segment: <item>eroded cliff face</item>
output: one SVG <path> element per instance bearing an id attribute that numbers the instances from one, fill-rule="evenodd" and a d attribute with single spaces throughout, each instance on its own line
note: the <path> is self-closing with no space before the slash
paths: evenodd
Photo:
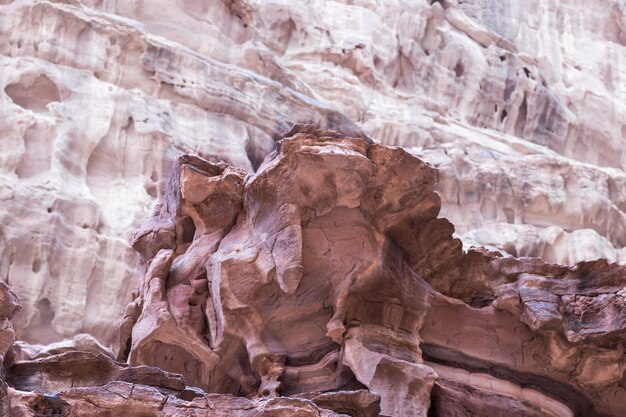
<path id="1" fill-rule="evenodd" d="M 437 169 L 404 150 L 316 127 L 296 125 L 253 174 L 221 162 L 211 162 L 191 153 L 177 157 L 163 200 L 135 234 L 132 243 L 141 256 L 140 278 L 121 325 L 117 362 L 111 352 L 86 336 L 44 349 L 14 342 L 9 320 L 20 304 L 6 286 L 0 287 L 0 310 L 7 329 L 0 337 L 6 376 L 0 394 L 0 405 L 17 416 L 40 415 L 215 416 L 455 416 L 510 415 L 540 417 L 623 416 L 626 412 L 625 354 L 626 318 L 626 266 L 600 259 L 565 267 L 536 258 L 515 258 L 484 249 L 464 251 L 451 223 L 440 215 L 441 199 L 436 190 Z"/>
<path id="2" fill-rule="evenodd" d="M 484 1 L 271 1 L 253 0 L 136 2 L 0 0 L 0 243 L 0 278 L 16 292 L 0 287 L 0 354 L 5 360 L 8 387 L 0 385 L 0 409 L 30 414 L 241 415 L 378 415 L 500 415 L 511 411 L 530 416 L 624 416 L 624 270 L 616 261 L 626 261 L 626 158 L 622 144 L 626 131 L 626 4 L 615 0 L 596 8 L 578 0 Z M 321 128 L 295 128 L 280 145 L 274 144 L 298 121 Z M 141 256 L 140 283 L 136 287 L 136 250 Z M 122 342 L 116 347 L 120 318 Z"/>
<path id="3" fill-rule="evenodd" d="M 566 265 L 593 259 L 624 260 L 626 185 L 622 140 L 626 132 L 626 85 L 625 6 L 621 0 L 613 0 L 595 8 L 580 0 L 484 1 L 263 1 L 259 0 L 126 2 L 87 0 L 49 1 L 0 1 L 0 223 L 0 275 L 22 299 L 23 308 L 14 321 L 19 338 L 46 344 L 85 331 L 110 344 L 134 281 L 135 258 L 128 240 L 162 194 L 175 156 L 189 149 L 212 161 L 223 161 L 252 173 L 274 146 L 274 141 L 295 122 L 311 122 L 386 144 L 399 145 L 439 168 L 443 214 L 453 222 L 465 247 L 485 245 L 518 256 L 536 256 Z"/>

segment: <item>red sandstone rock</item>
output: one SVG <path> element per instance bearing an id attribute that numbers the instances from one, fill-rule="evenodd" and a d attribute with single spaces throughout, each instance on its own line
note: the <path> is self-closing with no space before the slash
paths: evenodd
<path id="1" fill-rule="evenodd" d="M 254 176 L 236 175 L 230 179 L 223 168 L 194 158 L 180 159 L 166 201 L 134 240 L 146 266 L 143 279 L 125 321 L 121 342 L 131 364 L 148 364 L 184 374 L 188 382 L 210 392 L 224 392 L 255 398 L 362 387 L 381 396 L 381 410 L 384 415 L 426 415 L 437 369 L 447 368 L 437 391 L 440 399 L 467 387 L 483 392 L 477 398 L 510 398 L 513 404 L 531 403 L 528 413 L 579 415 L 589 413 L 620 415 L 624 406 L 624 389 L 618 385 L 623 371 L 624 310 L 622 306 L 623 268 L 598 261 L 567 268 L 530 258 L 515 259 L 479 249 L 464 253 L 449 221 L 437 217 L 441 203 L 435 191 L 436 170 L 404 151 L 305 127 L 297 127 L 280 143 Z M 489 375 L 493 367 L 496 390 L 467 383 L 475 372 Z M 475 402 L 477 397 L 466 393 L 452 396 Z M 155 241 L 151 236 L 159 236 L 171 229 L 168 239 Z M 217 216 L 212 201 L 224 201 Z M 591 305 L 584 318 L 576 311 Z"/>
<path id="2" fill-rule="evenodd" d="M 545 416 L 623 416 L 626 412 L 624 368 L 626 267 L 600 260 L 567 267 L 544 262 L 538 258 L 511 258 L 479 248 L 464 253 L 449 221 L 438 217 L 441 201 L 434 191 L 437 170 L 401 149 L 382 146 L 330 132 L 299 126 L 281 141 L 253 176 L 221 163 L 212 163 L 191 155 L 179 156 L 164 200 L 136 234 L 132 244 L 141 256 L 141 277 L 120 329 L 119 363 L 103 355 L 75 352 L 7 363 L 9 388 L 4 387 L 2 405 L 22 416 L 33 410 L 61 415 L 161 415 L 218 416 L 286 415 L 318 416 L 482 416 L 486 415 Z"/>

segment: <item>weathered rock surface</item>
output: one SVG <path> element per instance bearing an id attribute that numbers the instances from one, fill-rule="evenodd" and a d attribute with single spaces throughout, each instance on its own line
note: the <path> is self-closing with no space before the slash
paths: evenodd
<path id="1" fill-rule="evenodd" d="M 252 176 L 239 168 L 186 153 L 177 158 L 162 201 L 135 234 L 132 244 L 141 256 L 139 280 L 121 326 L 117 361 L 95 340 L 85 335 L 46 347 L 14 342 L 9 320 L 19 308 L 19 301 L 6 285 L 0 286 L 0 311 L 7 325 L 0 396 L 2 413 L 12 416 L 50 415 L 65 416 L 346 416 L 462 416 L 509 415 L 532 417 L 620 417 L 626 413 L 625 355 L 626 325 L 626 267 L 600 259 L 566 267 L 536 258 L 514 258 L 484 249 L 464 251 L 450 221 L 438 216 L 442 202 L 435 191 L 436 169 L 400 148 L 375 144 L 370 141 L 297 124 Z"/>
<path id="2" fill-rule="evenodd" d="M 10 417 L 55 416 L 59 417 L 114 416 L 124 415 L 130 417 L 159 416 L 167 417 L 194 416 L 202 417 L 233 416 L 268 416 L 339 417 L 349 415 L 359 417 L 372 417 L 380 415 L 379 397 L 365 390 L 346 390 L 330 392 L 309 392 L 304 395 L 291 397 L 251 399 L 225 394 L 207 394 L 197 387 L 187 387 L 182 375 L 169 373 L 155 367 L 130 365 L 116 361 L 104 354 L 80 350 L 94 345 L 86 335 L 75 339 L 73 347 L 56 345 L 45 352 L 39 351 L 40 358 L 24 357 L 24 343 L 17 343 L 12 346 L 13 332 L 0 333 L 3 363 L 0 381 L 0 415 Z M 19 306 L 19 301 L 4 283 L 0 288 L 0 314 L 9 314 L 2 319 L 7 321 Z M 60 349 L 65 349 L 65 353 L 54 353 Z"/>
<path id="3" fill-rule="evenodd" d="M 132 288 L 135 260 L 128 238 L 162 196 L 174 157 L 189 149 L 212 161 L 223 161 L 252 173 L 274 146 L 273 141 L 294 122 L 310 122 L 351 133 L 364 133 L 380 143 L 403 146 L 440 169 L 438 187 L 444 203 L 442 213 L 454 223 L 465 246 L 484 245 L 518 256 L 533 256 L 564 264 L 596 259 L 625 260 L 626 208 L 623 139 L 626 134 L 626 17 L 622 0 L 611 0 L 595 7 L 578 0 L 485 1 L 319 0 L 303 3 L 280 0 L 118 2 L 87 0 L 42 1 L 18 0 L 0 2 L 0 274 L 21 297 L 24 307 L 15 319 L 17 336 L 31 343 L 50 343 L 87 331 L 110 345 Z"/>
<path id="4" fill-rule="evenodd" d="M 76 417 L 81 416 L 113 416 L 122 415 L 131 417 L 148 416 L 178 417 L 183 416 L 277 416 L 337 417 L 346 415 L 331 411 L 336 407 L 332 400 L 337 401 L 355 416 L 369 417 L 378 415 L 377 397 L 360 391 L 332 393 L 314 396 L 311 400 L 302 398 L 281 398 L 258 400 L 249 400 L 231 395 L 207 394 L 196 388 L 186 387 L 181 376 L 164 372 L 157 368 L 145 367 L 130 367 L 124 364 L 116 363 L 102 355 L 97 356 L 80 352 L 74 352 L 54 356 L 41 360 L 14 363 L 9 369 L 10 377 L 7 381 L 10 387 L 0 394 L 4 415 L 15 417 L 50 416 Z"/>
<path id="5" fill-rule="evenodd" d="M 0 350 L 12 388 L 0 383 L 0 415 L 11 408 L 23 415 L 153 415 L 353 414 L 425 415 L 624 415 L 624 267 L 613 262 L 626 260 L 626 180 L 623 141 L 626 133 L 626 14 L 622 0 L 594 5 L 576 0 L 485 1 L 319 0 L 303 3 L 278 0 L 119 2 L 87 0 L 3 0 L 0 9 L 0 276 L 22 299 L 23 308 L 6 286 L 0 287 Z M 143 364 L 185 374 L 186 383 L 214 394 L 151 385 L 158 369 L 129 382 L 119 373 Z M 303 130 L 259 169 L 279 138 L 297 121 L 342 131 L 348 138 L 327 131 Z M 142 256 L 142 281 L 131 298 L 136 263 L 130 236 L 153 209 L 155 214 L 135 235 L 133 246 Z M 116 354 L 132 366 L 109 360 L 121 315 L 122 341 Z M 72 374 L 80 366 L 95 370 L 95 375 Z M 373 143 L 402 146 L 406 151 L 390 150 Z"/>
<path id="6" fill-rule="evenodd" d="M 622 416 L 626 411 L 623 346 L 626 341 L 626 267 L 604 261 L 583 262 L 571 267 L 548 263 L 538 258 L 513 258 L 485 250 L 464 251 L 449 221 L 439 217 L 440 199 L 435 190 L 436 170 L 405 151 L 299 125 L 282 141 L 254 175 L 190 155 L 179 156 L 164 201 L 134 236 L 133 245 L 142 256 L 142 278 L 123 320 L 119 358 L 133 365 L 148 365 L 183 374 L 187 383 L 209 392 L 259 398 L 301 395 L 311 392 L 364 389 L 380 397 L 381 416 L 461 415 L 580 416 Z"/>
<path id="7" fill-rule="evenodd" d="M 11 320 L 21 307 L 21 303 L 18 298 L 6 284 L 0 282 L 0 379 L 4 379 L 6 373 L 3 364 L 6 356 L 11 353 L 12 346 L 15 340 L 15 332 Z"/>

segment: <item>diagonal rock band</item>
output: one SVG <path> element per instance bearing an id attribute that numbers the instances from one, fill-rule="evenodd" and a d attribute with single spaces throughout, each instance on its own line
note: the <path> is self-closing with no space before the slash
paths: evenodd
<path id="1" fill-rule="evenodd" d="M 98 352 L 67 352 L 36 359 L 13 349 L 9 319 L 17 306 L 9 289 L 2 287 L 1 310 L 6 329 L 2 341 L 8 387 L 3 384 L 0 405 L 18 417 L 34 410 L 43 415 L 108 415 L 223 416 L 449 416 L 617 416 L 626 414 L 626 382 L 623 377 L 626 316 L 626 267 L 604 261 L 585 262 L 569 267 L 546 263 L 538 258 L 511 258 L 481 248 L 464 252 L 449 220 L 438 217 L 441 203 L 435 190 L 437 170 L 404 150 L 308 126 L 295 126 L 253 174 L 189 154 L 178 156 L 164 199 L 136 233 L 131 244 L 140 255 L 139 281 L 121 325 L 117 362 Z"/>

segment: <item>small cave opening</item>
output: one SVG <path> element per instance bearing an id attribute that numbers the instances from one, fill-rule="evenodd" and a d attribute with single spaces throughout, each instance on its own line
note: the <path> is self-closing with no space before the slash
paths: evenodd
<path id="1" fill-rule="evenodd" d="M 527 115 L 527 104 L 526 95 L 524 97 L 518 111 L 518 115 L 515 124 L 514 133 L 515 131 L 515 136 L 522 138 L 524 133 L 526 123 Z"/>
<path id="2" fill-rule="evenodd" d="M 187 387 L 186 389 L 179 394 L 178 393 L 178 398 L 179 398 L 185 401 L 191 401 L 195 398 L 204 398 L 204 392 L 197 388 L 191 388 Z"/>
<path id="3" fill-rule="evenodd" d="M 33 273 L 37 273 L 41 271 L 41 261 L 39 258 L 35 258 L 33 261 L 32 266 L 32 271 Z"/>
<path id="4" fill-rule="evenodd" d="M 481 308 L 489 306 L 493 301 L 493 297 L 491 296 L 479 295 L 474 297 L 469 301 L 469 305 L 474 308 Z"/>
<path id="5" fill-rule="evenodd" d="M 41 325 L 50 325 L 55 316 L 55 314 L 51 306 L 51 304 L 48 298 L 42 298 L 37 304 L 37 308 L 39 311 L 40 317 L 40 321 Z"/>
<path id="6" fill-rule="evenodd" d="M 190 217 L 185 217 L 181 223 L 181 233 L 182 243 L 189 243 L 193 241 L 195 235 L 196 229 L 193 219 Z"/>
<path id="7" fill-rule="evenodd" d="M 34 78 L 25 77 L 21 79 L 16 83 L 10 84 L 5 87 L 5 92 L 11 99 L 14 103 L 25 109 L 37 112 L 46 112 L 46 107 L 49 103 L 61 101 L 61 97 L 58 89 L 55 83 L 45 75 L 41 74 Z"/>
<path id="8" fill-rule="evenodd" d="M 462 77 L 464 74 L 465 69 L 462 63 L 459 61 L 454 68 L 454 71 L 457 78 Z"/>
<path id="9" fill-rule="evenodd" d="M 132 345 L 132 336 L 131 338 L 130 336 L 126 342 L 123 353 L 122 355 L 118 355 L 118 360 L 126 361 L 128 358 L 130 354 Z"/>

